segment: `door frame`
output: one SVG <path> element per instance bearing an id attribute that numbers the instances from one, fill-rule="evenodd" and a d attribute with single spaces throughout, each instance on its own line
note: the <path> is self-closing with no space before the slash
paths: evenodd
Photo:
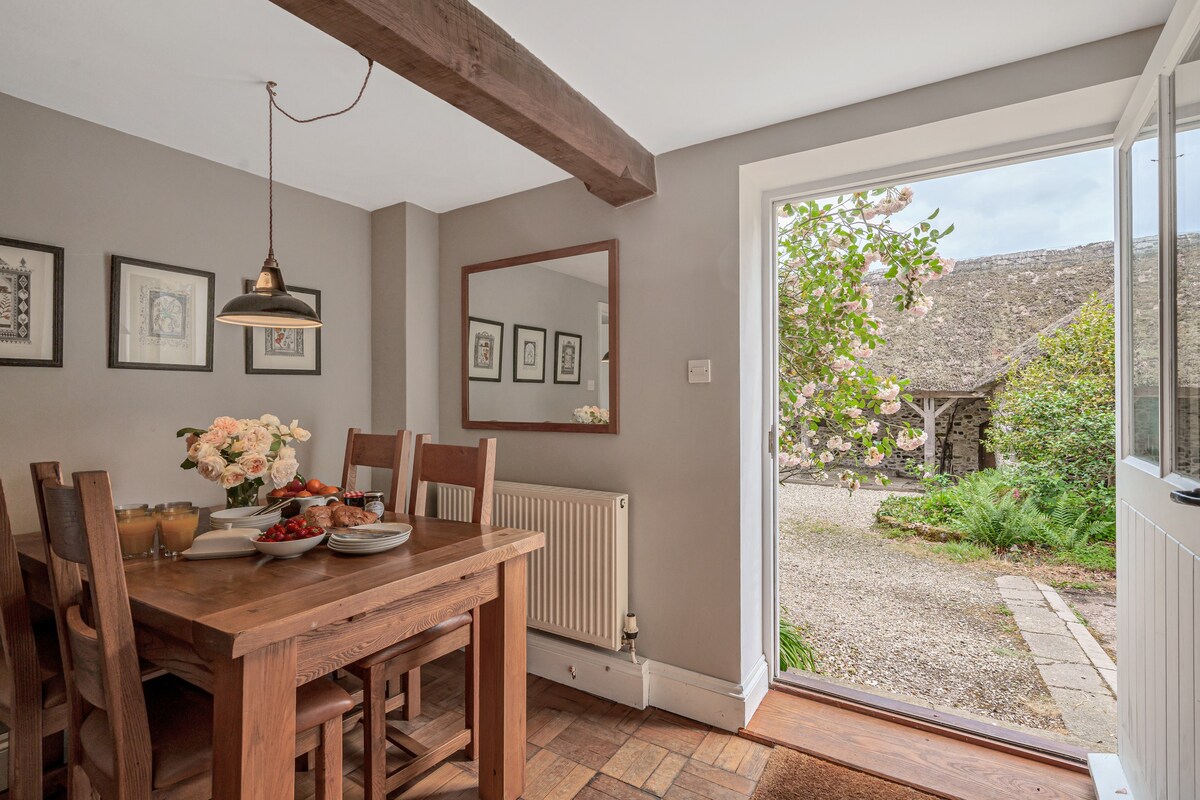
<path id="1" fill-rule="evenodd" d="M 770 678 L 773 688 L 836 704 L 958 738 L 963 737 L 1007 751 L 1083 770 L 1088 751 L 1076 746 L 861 691 L 812 676 L 783 676 L 778 667 L 779 584 L 778 575 L 778 463 L 775 457 L 778 434 L 778 373 L 777 212 L 787 202 L 824 198 L 887 185 L 917 182 L 1112 147 L 1114 137 L 1085 130 L 1064 137 L 1055 144 L 1030 149 L 1025 142 L 1014 143 L 1011 151 L 979 156 L 968 153 L 932 168 L 916 162 L 763 194 L 764 245 L 764 338 L 765 412 L 769 425 L 770 459 L 764 474 L 765 501 L 763 518 L 767 523 L 764 539 L 765 591 L 764 632 Z"/>

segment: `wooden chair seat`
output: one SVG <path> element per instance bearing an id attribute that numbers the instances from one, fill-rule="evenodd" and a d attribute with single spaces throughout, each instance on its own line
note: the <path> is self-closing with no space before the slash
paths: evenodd
<path id="1" fill-rule="evenodd" d="M 143 684 L 152 752 L 151 776 L 153 789 L 178 788 L 198 775 L 209 781 L 212 761 L 213 708 L 211 695 L 174 676 L 168 675 Z M 329 720 L 339 718 L 354 708 L 348 693 L 327 679 L 318 679 L 297 688 L 296 733 L 316 728 Z M 94 709 L 80 727 L 79 737 L 84 751 L 94 767 L 109 780 L 113 780 L 114 753 L 110 723 L 104 710 Z"/>
<path id="2" fill-rule="evenodd" d="M 450 618 L 430 628 L 360 660 L 348 666 L 347 670 L 359 677 L 362 670 L 390 661 L 415 650 L 457 629 L 470 625 L 472 617 L 468 612 Z"/>

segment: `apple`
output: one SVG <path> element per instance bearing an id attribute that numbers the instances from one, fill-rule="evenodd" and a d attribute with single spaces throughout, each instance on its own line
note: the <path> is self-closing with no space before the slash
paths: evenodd
<path id="1" fill-rule="evenodd" d="M 297 493 L 305 489 L 305 484 L 298 479 L 293 479 L 286 487 L 289 492 Z"/>

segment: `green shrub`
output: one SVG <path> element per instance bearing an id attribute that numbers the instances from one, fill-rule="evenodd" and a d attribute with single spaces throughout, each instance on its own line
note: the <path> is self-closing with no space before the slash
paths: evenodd
<path id="1" fill-rule="evenodd" d="M 817 672 L 818 668 L 815 650 L 807 640 L 803 631 L 800 627 L 785 619 L 781 619 L 779 629 L 780 671 L 786 671 L 790 669 L 797 669 L 812 672 Z"/>
<path id="2" fill-rule="evenodd" d="M 1032 513 L 1034 509 L 1021 500 L 1018 491 L 1014 491 L 1007 479 L 1007 475 L 997 470 L 980 472 L 970 476 L 974 480 L 963 480 L 958 486 L 958 503 L 961 526 L 969 541 L 998 550 L 1004 550 L 1029 542 L 1033 537 Z"/>

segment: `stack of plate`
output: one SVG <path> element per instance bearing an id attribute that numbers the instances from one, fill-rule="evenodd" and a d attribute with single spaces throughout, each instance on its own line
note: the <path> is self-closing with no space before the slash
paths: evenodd
<path id="1" fill-rule="evenodd" d="M 372 554 L 386 551 L 405 543 L 411 535 L 412 526 L 404 523 L 375 523 L 349 528 L 329 528 L 328 548 L 336 552 L 350 554 Z"/>
<path id="2" fill-rule="evenodd" d="M 280 521 L 282 512 L 278 509 L 269 513 L 254 516 L 255 512 L 262 510 L 265 506 L 255 506 L 251 507 L 225 509 L 213 512 L 210 517 L 211 531 L 233 528 L 253 528 L 264 531 Z"/>

